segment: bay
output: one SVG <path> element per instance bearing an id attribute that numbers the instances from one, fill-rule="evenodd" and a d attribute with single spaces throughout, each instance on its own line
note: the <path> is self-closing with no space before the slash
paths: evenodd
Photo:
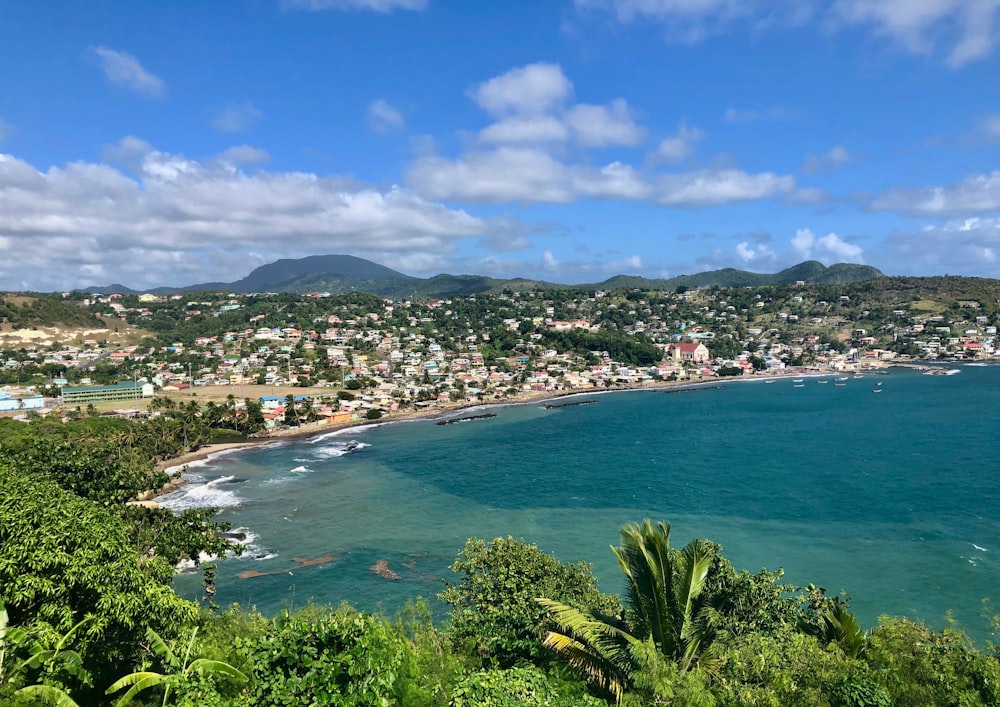
<path id="1" fill-rule="evenodd" d="M 1000 586 L 1000 490 L 995 439 L 1000 401 L 1000 366 L 960 366 L 960 375 L 930 376 L 907 370 L 839 381 L 832 377 L 727 383 L 721 388 L 682 392 L 638 391 L 578 397 L 599 403 L 555 409 L 533 404 L 491 407 L 496 418 L 443 426 L 428 420 L 382 425 L 224 454 L 188 468 L 189 485 L 161 500 L 170 508 L 221 505 L 220 518 L 249 533 L 246 555 L 219 562 L 217 602 L 256 606 L 265 613 L 312 600 L 392 613 L 412 596 L 434 597 L 466 538 L 510 536 L 532 542 L 563 560 L 592 562 L 605 592 L 621 591 L 620 576 L 610 549 L 622 524 L 648 517 L 670 521 L 675 546 L 699 536 L 719 542 L 736 568 L 784 568 L 787 581 L 847 592 L 863 624 L 873 626 L 880 613 L 910 616 L 939 628 L 950 611 L 974 638 L 987 637 L 980 603 Z M 187 597 L 200 596 L 197 575 L 179 575 L 174 586 Z M 369 570 L 380 559 L 401 578 L 392 581 Z M 330 558 L 328 562 L 305 567 L 293 559 Z"/>

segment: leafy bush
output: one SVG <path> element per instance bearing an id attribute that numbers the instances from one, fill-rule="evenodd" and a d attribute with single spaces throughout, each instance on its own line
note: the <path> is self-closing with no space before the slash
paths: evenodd
<path id="1" fill-rule="evenodd" d="M 382 618 L 357 612 L 346 604 L 335 610 L 310 608 L 293 615 L 285 613 L 276 621 L 274 629 L 258 639 L 239 639 L 239 644 L 252 664 L 249 687 L 246 694 L 248 704 L 258 706 L 336 705 L 349 706 L 387 705 L 393 703 L 396 682 L 403 665 L 406 647 L 391 626 Z"/>
<path id="2" fill-rule="evenodd" d="M 606 707 L 607 703 L 584 692 L 580 683 L 568 683 L 551 677 L 534 667 L 517 667 L 504 670 L 490 670 L 472 673 L 456 687 L 450 707 Z"/>
<path id="3" fill-rule="evenodd" d="M 535 600 L 539 597 L 546 597 L 604 614 L 618 613 L 622 609 L 617 597 L 601 594 L 590 566 L 584 563 L 566 565 L 532 545 L 507 537 L 488 542 L 477 538 L 470 538 L 450 569 L 463 576 L 459 584 L 451 584 L 438 598 L 451 605 L 451 634 L 458 645 L 466 645 L 487 665 L 510 666 L 520 662 L 545 663 L 550 656 L 541 639 L 547 629 L 555 627 L 546 612 Z"/>

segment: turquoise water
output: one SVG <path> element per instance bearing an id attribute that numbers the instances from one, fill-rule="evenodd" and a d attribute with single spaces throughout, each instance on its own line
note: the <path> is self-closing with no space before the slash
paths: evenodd
<path id="1" fill-rule="evenodd" d="M 672 393 L 645 391 L 591 396 L 600 403 L 548 411 L 538 404 L 491 408 L 497 418 L 446 426 L 427 421 L 390 424 L 222 455 L 189 470 L 192 483 L 164 501 L 175 508 L 212 504 L 224 506 L 219 517 L 252 533 L 246 556 L 219 563 L 218 602 L 255 605 L 265 613 L 312 599 L 392 612 L 411 597 L 436 595 L 467 536 L 524 538 L 566 561 L 591 561 L 605 591 L 622 589 L 610 548 L 621 524 L 649 517 L 670 521 L 676 546 L 700 536 L 719 542 L 735 566 L 752 570 L 784 568 L 788 581 L 847 591 L 862 621 L 870 627 L 881 613 L 912 616 L 939 627 L 950 609 L 974 637 L 986 635 L 980 600 L 1000 594 L 1000 489 L 996 443 L 1000 367 L 962 367 L 959 375 L 929 376 L 907 371 L 844 381 L 806 378 L 799 388 L 792 381 L 732 383 L 720 389 Z M 181 575 L 177 589 L 192 598 L 199 594 L 197 577 Z M 368 571 L 379 559 L 402 577 L 393 582 Z M 333 562 L 296 569 L 292 557 L 311 559 L 329 554 Z M 278 574 L 241 579 L 238 575 L 249 570 Z"/>

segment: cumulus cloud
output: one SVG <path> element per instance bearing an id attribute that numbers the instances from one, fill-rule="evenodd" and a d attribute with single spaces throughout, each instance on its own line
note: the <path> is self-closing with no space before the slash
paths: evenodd
<path id="1" fill-rule="evenodd" d="M 283 6 L 290 9 L 299 9 L 311 11 L 336 10 L 367 10 L 382 13 L 389 13 L 396 9 L 416 11 L 424 10 L 427 6 L 427 0 L 283 0 Z"/>
<path id="2" fill-rule="evenodd" d="M 571 96 L 573 87 L 558 65 L 549 63 L 537 63 L 514 69 L 480 84 L 471 91 L 471 97 L 483 110 L 492 115 L 500 116 L 512 113 L 542 114 L 561 107 Z"/>
<path id="3" fill-rule="evenodd" d="M 644 138 L 646 132 L 635 123 L 625 99 L 614 99 L 608 106 L 581 104 L 572 107 L 565 115 L 565 121 L 572 131 L 577 142 L 586 147 L 603 147 L 612 145 L 633 146 L 639 144 Z"/>
<path id="4" fill-rule="evenodd" d="M 616 161 L 599 168 L 582 165 L 565 164 L 539 148 L 506 146 L 487 151 L 469 152 L 454 160 L 432 155 L 419 158 L 410 168 L 406 177 L 418 192 L 428 198 L 490 203 L 513 201 L 553 203 L 568 203 L 586 198 L 625 200 L 655 200 L 664 206 L 703 207 L 760 199 L 791 192 L 795 189 L 795 178 L 771 173 L 750 174 L 738 169 L 709 170 L 660 176 L 653 180 L 645 178 L 629 165 Z"/>
<path id="5" fill-rule="evenodd" d="M 370 104 L 368 109 L 367 116 L 368 123 L 371 128 L 377 132 L 382 133 L 387 133 L 405 127 L 405 120 L 401 112 L 396 109 L 383 99 L 377 99 Z"/>
<path id="6" fill-rule="evenodd" d="M 125 52 L 120 52 L 103 46 L 93 47 L 92 52 L 97 58 L 108 80 L 115 85 L 128 89 L 149 98 L 163 98 L 166 93 L 166 86 L 162 79 L 147 71 L 134 56 Z"/>
<path id="7" fill-rule="evenodd" d="M 679 125 L 676 134 L 661 141 L 657 149 L 657 155 L 670 162 L 681 162 L 694 152 L 695 144 L 704 138 L 704 132 L 697 128 L 690 128 L 682 121 Z"/>
<path id="8" fill-rule="evenodd" d="M 760 265 L 764 262 L 772 262 L 776 259 L 776 254 L 768 245 L 761 243 L 754 245 L 747 241 L 742 241 L 737 244 L 736 251 L 738 256 L 744 263 L 748 264 L 752 263 Z"/>
<path id="9" fill-rule="evenodd" d="M 569 136 L 569 127 L 560 119 L 551 115 L 531 116 L 522 116 L 518 115 L 505 118 L 488 126 L 480 132 L 479 138 L 482 142 L 507 144 L 561 142 L 567 140 Z"/>
<path id="10" fill-rule="evenodd" d="M 255 127 L 263 117 L 262 112 L 249 103 L 234 103 L 224 107 L 212 120 L 212 127 L 219 132 L 232 133 L 245 132 Z"/>
<path id="11" fill-rule="evenodd" d="M 699 206 L 711 206 L 727 203 L 760 199 L 792 191 L 795 187 L 794 177 L 778 175 L 769 172 L 750 174 L 738 169 L 723 169 L 719 170 L 704 170 L 686 174 L 663 176 L 659 185 L 660 193 L 658 200 L 661 204 L 692 207 Z"/>
<path id="12" fill-rule="evenodd" d="M 577 169 L 572 178 L 572 185 L 575 192 L 581 195 L 598 198 L 633 200 L 646 199 L 652 192 L 652 188 L 629 166 L 617 161 L 599 169 Z"/>
<path id="13" fill-rule="evenodd" d="M 995 170 L 991 173 L 970 175 L 955 185 L 942 187 L 938 186 L 919 189 L 897 189 L 888 191 L 876 197 L 871 204 L 871 208 L 878 211 L 893 211 L 916 216 L 960 217 L 977 215 L 1000 209 L 1000 170 Z"/>
<path id="14" fill-rule="evenodd" d="M 433 155 L 420 158 L 408 169 L 407 179 L 422 194 L 430 198 L 443 199 L 457 199 L 476 202 L 500 202 L 511 201 L 564 203 L 573 200 L 573 194 L 568 184 L 569 169 L 542 150 L 517 147 L 501 147 L 488 152 L 469 153 L 454 161 Z"/>
<path id="15" fill-rule="evenodd" d="M 608 105 L 569 104 L 574 87 L 557 64 L 536 63 L 514 69 L 484 82 L 471 89 L 469 95 L 479 107 L 497 120 L 479 133 L 480 142 L 498 144 L 548 143 L 565 141 L 571 138 L 585 148 L 596 148 L 616 145 L 633 146 L 644 140 L 645 130 L 636 124 L 630 108 L 623 98 L 614 99 Z"/>
<path id="16" fill-rule="evenodd" d="M 407 171 L 407 182 L 426 198 L 491 203 L 512 201 L 527 202 L 567 203 L 583 199 L 654 200 L 665 206 L 707 206 L 765 198 L 795 190 L 794 177 L 768 173 L 750 174 L 734 168 L 665 175 L 647 175 L 618 159 L 599 167 L 587 160 L 570 161 L 568 143 L 582 148 L 635 147 L 645 139 L 646 130 L 637 124 L 626 100 L 618 98 L 605 105 L 570 104 L 573 88 L 558 65 L 540 63 L 514 69 L 478 85 L 468 95 L 484 110 L 497 120 L 479 132 L 474 148 L 452 159 L 429 151 L 417 157 Z M 681 122 L 675 135 L 660 142 L 658 160 L 677 161 L 688 155 L 704 133 Z"/>
<path id="17" fill-rule="evenodd" d="M 106 164 L 76 162 L 43 171 L 12 155 L 0 153 L 0 251 L 18 255 L 0 259 L 0 287 L 50 289 L 101 284 L 115 280 L 138 287 L 234 279 L 252 270 L 244 255 L 249 249 L 265 260 L 330 252 L 416 254 L 447 254 L 459 239 L 489 236 L 491 224 L 460 210 L 453 210 L 401 188 L 378 190 L 341 179 L 300 172 L 242 172 L 234 162 L 259 161 L 262 153 L 244 146 L 229 152 L 230 161 L 200 162 L 152 149 L 139 157 L 135 177 Z M 133 137 L 124 144 L 134 154 L 146 144 Z"/>
<path id="18" fill-rule="evenodd" d="M 856 159 L 845 147 L 839 145 L 832 148 L 827 152 L 820 155 L 812 154 L 808 154 L 805 159 L 801 170 L 810 174 L 833 171 L 847 165 Z"/>
<path id="19" fill-rule="evenodd" d="M 939 275 L 943 273 L 998 277 L 1000 273 L 1000 218 L 975 218 L 948 221 L 941 226 L 929 226 L 917 232 L 897 232 L 890 235 L 885 242 L 887 260 L 893 263 L 898 273 Z"/>
<path id="20" fill-rule="evenodd" d="M 840 262 L 863 262 L 863 251 L 861 247 L 843 240 L 835 233 L 830 233 L 825 236 L 817 237 L 809 228 L 797 230 L 795 235 L 791 240 L 791 249 L 803 260 L 815 258 L 825 262 L 833 260 Z"/>

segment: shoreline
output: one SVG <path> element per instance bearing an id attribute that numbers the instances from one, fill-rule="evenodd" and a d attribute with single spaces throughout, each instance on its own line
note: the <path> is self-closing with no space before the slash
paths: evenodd
<path id="1" fill-rule="evenodd" d="M 673 389 L 697 388 L 705 386 L 809 376 L 814 377 L 839 374 L 808 370 L 734 377 L 703 377 L 696 380 L 659 381 L 633 386 L 551 391 L 537 391 L 523 392 L 510 398 L 494 400 L 450 402 L 420 410 L 409 409 L 393 413 L 387 413 L 377 420 L 357 420 L 334 423 L 310 423 L 297 428 L 276 430 L 263 438 L 206 445 L 188 453 L 157 463 L 156 469 L 173 474 L 183 474 L 188 465 L 228 452 L 290 441 L 302 441 L 318 436 L 363 427 L 433 419 L 446 416 L 466 410 L 532 404 L 576 396 Z M 143 495 L 140 500 L 147 501 L 174 491 L 185 483 L 179 475 L 160 489 Z"/>

